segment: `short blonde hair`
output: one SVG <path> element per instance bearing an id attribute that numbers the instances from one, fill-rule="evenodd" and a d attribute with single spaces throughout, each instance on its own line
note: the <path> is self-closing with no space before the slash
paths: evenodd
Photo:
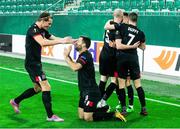
<path id="1" fill-rule="evenodd" d="M 114 10 L 113 15 L 113 16 L 117 18 L 118 17 L 123 17 L 123 11 L 120 9 L 118 8 Z"/>

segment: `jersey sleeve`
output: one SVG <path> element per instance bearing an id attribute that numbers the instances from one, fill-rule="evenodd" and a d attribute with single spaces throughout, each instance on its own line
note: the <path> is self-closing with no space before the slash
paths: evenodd
<path id="1" fill-rule="evenodd" d="M 143 43 L 146 41 L 144 32 L 142 32 L 141 37 L 141 38 L 140 42 Z"/>
<path id="2" fill-rule="evenodd" d="M 31 30 L 30 28 L 29 34 L 34 38 L 36 36 L 41 35 L 38 29 L 36 28 L 32 28 Z"/>
<path id="3" fill-rule="evenodd" d="M 77 63 L 79 63 L 83 66 L 85 66 L 87 63 L 87 57 L 83 55 L 82 55 L 78 58 Z"/>
<path id="4" fill-rule="evenodd" d="M 110 25 L 117 24 L 116 22 L 112 21 L 110 21 Z"/>
<path id="5" fill-rule="evenodd" d="M 121 23 L 118 23 L 114 24 L 115 29 L 117 30 L 121 30 Z"/>
<path id="6" fill-rule="evenodd" d="M 48 31 L 45 31 L 45 38 L 48 39 L 52 36 L 51 35 Z"/>
<path id="7" fill-rule="evenodd" d="M 116 24 L 115 27 L 116 28 L 115 39 L 122 39 L 122 33 L 125 27 L 125 24 L 119 23 L 120 24 Z"/>

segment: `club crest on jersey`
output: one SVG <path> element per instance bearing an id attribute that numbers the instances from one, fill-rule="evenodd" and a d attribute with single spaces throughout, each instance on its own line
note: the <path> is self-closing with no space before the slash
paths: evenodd
<path id="1" fill-rule="evenodd" d="M 117 35 L 121 33 L 117 30 L 115 33 Z"/>
<path id="2" fill-rule="evenodd" d="M 34 30 L 35 34 L 37 31 L 37 29 L 35 27 Z"/>

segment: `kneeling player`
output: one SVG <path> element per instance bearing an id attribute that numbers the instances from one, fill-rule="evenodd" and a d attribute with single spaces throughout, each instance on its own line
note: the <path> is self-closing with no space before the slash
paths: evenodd
<path id="1" fill-rule="evenodd" d="M 78 85 L 80 93 L 79 107 L 78 108 L 79 118 L 84 120 L 87 121 L 93 121 L 106 120 L 114 118 L 122 119 L 120 120 L 125 121 L 127 120 L 118 112 L 113 112 L 107 113 L 105 108 L 96 108 L 97 106 L 98 101 L 101 99 L 101 95 L 98 87 L 96 83 L 95 77 L 95 73 L 92 55 L 90 53 L 88 50 L 88 49 L 90 46 L 91 42 L 90 38 L 82 36 L 77 40 L 77 41 L 75 44 L 75 49 L 79 52 L 79 56 L 76 62 L 75 62 L 71 59 L 70 54 L 72 47 L 70 46 L 67 50 L 65 47 L 64 53 L 64 57 L 66 61 L 70 67 L 73 71 L 78 71 Z"/>

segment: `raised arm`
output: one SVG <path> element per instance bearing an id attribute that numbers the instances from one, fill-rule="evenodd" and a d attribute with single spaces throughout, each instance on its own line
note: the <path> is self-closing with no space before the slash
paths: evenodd
<path id="1" fill-rule="evenodd" d="M 59 44 L 72 43 L 73 43 L 73 39 L 71 37 L 59 38 L 58 38 L 54 36 L 52 36 L 48 39 L 43 38 L 41 35 L 38 35 L 33 37 L 34 39 L 35 41 L 36 39 L 36 43 L 37 42 L 42 46 L 50 46 Z"/>
<path id="2" fill-rule="evenodd" d="M 67 63 L 73 71 L 77 71 L 82 68 L 82 65 L 80 63 L 74 62 L 70 56 L 70 53 L 72 49 L 72 46 L 68 46 L 70 47 L 64 49 L 64 58 Z"/>
<path id="3" fill-rule="evenodd" d="M 107 21 L 104 27 L 105 30 L 114 30 L 115 28 L 114 24 L 110 24 L 110 22 L 113 20 L 108 20 L 110 21 Z"/>

